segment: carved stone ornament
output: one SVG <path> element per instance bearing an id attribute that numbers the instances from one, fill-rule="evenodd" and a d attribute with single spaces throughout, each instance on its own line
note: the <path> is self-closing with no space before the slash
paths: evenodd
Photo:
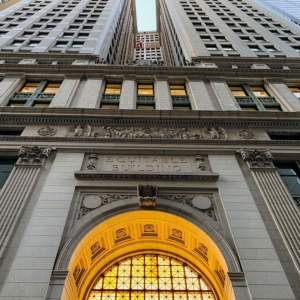
<path id="1" fill-rule="evenodd" d="M 88 158 L 89 160 L 88 164 L 86 168 L 86 170 L 88 170 L 95 171 L 96 169 L 96 164 L 98 157 L 98 155 L 96 154 L 91 154 Z"/>
<path id="2" fill-rule="evenodd" d="M 221 127 L 206 127 L 200 128 L 190 129 L 186 127 L 179 128 L 152 128 L 148 127 L 140 128 L 120 128 L 107 126 L 103 126 L 99 131 L 95 130 L 89 125 L 72 125 L 68 127 L 66 137 L 83 137 L 106 138 L 119 138 L 126 139 L 124 138 L 137 139 L 177 139 L 184 140 L 188 139 L 193 140 L 208 139 L 212 140 L 223 139 L 228 139 L 225 129 Z"/>
<path id="3" fill-rule="evenodd" d="M 53 148 L 49 147 L 45 148 L 40 148 L 36 146 L 33 147 L 21 147 L 18 154 L 19 158 L 18 163 L 16 164 L 27 165 L 39 165 L 43 164 L 44 160 L 48 158 Z"/>
<path id="4" fill-rule="evenodd" d="M 195 160 L 197 163 L 197 170 L 200 172 L 204 172 L 208 171 L 205 165 L 204 164 L 204 160 L 205 160 L 201 155 L 197 155 L 195 159 Z"/>
<path id="5" fill-rule="evenodd" d="M 162 195 L 161 198 L 164 199 L 173 201 L 185 204 L 194 208 L 200 211 L 209 217 L 216 221 L 217 221 L 217 219 L 212 199 L 214 198 L 212 196 L 192 195 Z"/>
<path id="6" fill-rule="evenodd" d="M 78 219 L 82 218 L 83 216 L 101 206 L 121 200 L 129 199 L 132 197 L 127 195 L 109 194 L 85 194 L 82 199 L 81 205 L 78 216 Z"/>
<path id="7" fill-rule="evenodd" d="M 243 160 L 248 163 L 251 168 L 274 168 L 273 161 L 274 159 L 269 149 L 265 150 L 259 151 L 255 149 L 254 151 L 246 151 L 243 149 L 241 149 L 236 152 L 240 154 L 241 154 Z"/>
<path id="8" fill-rule="evenodd" d="M 256 138 L 255 137 L 255 136 L 251 131 L 247 130 L 241 130 L 237 132 L 236 135 L 238 139 L 244 139 L 248 140 Z"/>
<path id="9" fill-rule="evenodd" d="M 130 60 L 132 61 L 127 61 L 127 65 L 128 65 L 136 67 L 140 67 L 138 66 L 144 67 L 162 67 L 164 65 L 164 61 L 160 60 Z"/>
<path id="10" fill-rule="evenodd" d="M 139 184 L 137 187 L 138 196 L 139 202 L 139 206 L 149 207 L 153 206 L 152 207 L 156 206 L 157 188 L 157 187 L 158 186 L 145 184 L 146 185 Z"/>
<path id="11" fill-rule="evenodd" d="M 37 132 L 37 134 L 40 136 L 46 137 L 44 136 L 54 136 L 56 134 L 57 130 L 57 129 L 50 127 L 44 127 L 40 128 Z"/>

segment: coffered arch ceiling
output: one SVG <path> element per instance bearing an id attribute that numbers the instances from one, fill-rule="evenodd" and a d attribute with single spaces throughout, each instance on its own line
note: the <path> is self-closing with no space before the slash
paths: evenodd
<path id="1" fill-rule="evenodd" d="M 165 212 L 145 210 L 139 210 L 120 214 L 108 219 L 97 225 L 86 234 L 77 245 L 69 261 L 68 272 L 63 291 L 62 299 L 86 299 L 87 295 L 100 274 L 120 260 L 138 254 L 160 254 L 167 255 L 186 263 L 193 268 L 207 280 L 220 300 L 235 299 L 230 279 L 226 272 L 240 272 L 239 266 L 233 253 L 224 241 L 216 232 L 212 232 L 213 239 L 200 228 L 179 216 Z"/>

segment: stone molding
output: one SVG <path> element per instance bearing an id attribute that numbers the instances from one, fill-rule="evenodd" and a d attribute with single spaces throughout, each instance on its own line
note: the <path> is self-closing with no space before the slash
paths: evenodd
<path id="1" fill-rule="evenodd" d="M 87 79 L 102 80 L 106 77 L 106 74 L 105 73 L 102 73 L 98 74 L 85 74 L 85 75 Z"/>
<path id="2" fill-rule="evenodd" d="M 224 82 L 225 84 L 226 80 L 226 76 L 206 76 L 207 79 L 211 82 Z"/>
<path id="3" fill-rule="evenodd" d="M 167 81 L 169 77 L 170 76 L 156 75 L 155 76 L 155 80 L 158 81 Z"/>
<path id="4" fill-rule="evenodd" d="M 73 73 L 71 74 L 65 74 L 65 79 L 72 79 L 77 80 L 75 79 L 79 80 L 83 78 L 84 76 L 84 74 L 77 73 Z"/>
<path id="5" fill-rule="evenodd" d="M 202 75 L 189 75 L 186 77 L 189 82 L 197 82 L 201 81 L 200 82 L 204 80 L 205 76 L 204 75 L 200 76 Z"/>
<path id="6" fill-rule="evenodd" d="M 74 173 L 76 179 L 81 180 L 87 180 L 85 179 L 94 180 L 153 180 L 169 180 L 192 181 L 215 182 L 219 179 L 219 174 L 215 173 L 205 172 L 194 173 L 190 172 L 186 173 L 175 173 L 145 172 L 141 173 L 131 172 L 97 172 L 79 171 Z"/>
<path id="7" fill-rule="evenodd" d="M 125 80 L 128 80 L 135 81 L 137 76 L 134 74 L 125 74 L 124 77 Z"/>
<path id="8" fill-rule="evenodd" d="M 264 78 L 264 83 L 268 85 L 271 84 L 284 84 L 284 78 L 280 77 L 276 78 L 277 77 L 272 78 L 271 76 L 271 78 L 267 77 L 268 78 Z"/>
<path id="9" fill-rule="evenodd" d="M 26 73 L 24 72 L 19 72 L 21 73 L 15 72 L 6 72 L 5 74 L 5 78 L 14 78 L 19 77 L 21 79 L 25 79 L 26 77 Z"/>

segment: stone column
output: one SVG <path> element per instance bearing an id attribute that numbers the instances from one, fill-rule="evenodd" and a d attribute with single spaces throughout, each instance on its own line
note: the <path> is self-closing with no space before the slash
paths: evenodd
<path id="1" fill-rule="evenodd" d="M 125 75 L 125 80 L 123 81 L 120 99 L 120 103 L 119 108 L 122 109 L 136 109 L 136 96 L 137 92 L 135 88 L 135 82 L 136 76 L 134 75 Z"/>
<path id="2" fill-rule="evenodd" d="M 300 102 L 299 100 L 290 90 L 284 83 L 284 79 L 282 78 L 265 78 L 264 83 L 265 81 L 265 84 L 278 100 L 284 109 L 288 111 L 300 111 Z"/>
<path id="3" fill-rule="evenodd" d="M 83 90 L 83 91 L 79 100 L 76 107 L 81 108 L 99 108 L 100 106 L 100 94 L 104 77 L 106 75 L 102 74 L 100 74 L 96 76 L 92 75 L 88 75 L 88 78 Z"/>
<path id="4" fill-rule="evenodd" d="M 9 99 L 25 81 L 25 74 L 21 73 L 6 73 L 6 75 L 4 79 L 0 82 L 0 106 L 2 106 L 6 105 L 6 104 Z"/>
<path id="5" fill-rule="evenodd" d="M 207 76 L 208 81 L 209 80 L 219 102 L 222 109 L 226 111 L 231 110 L 241 110 L 241 108 L 232 94 L 225 81 L 225 77 L 221 77 Z"/>
<path id="6" fill-rule="evenodd" d="M 19 152 L 19 159 L 0 193 L 0 257 L 1 257 L 7 245 L 24 206 L 32 190 L 42 168 L 44 161 L 50 154 L 52 149 L 50 147 L 44 148 L 35 147 L 30 148 L 26 147 L 22 147 Z"/>
<path id="7" fill-rule="evenodd" d="M 69 107 L 73 99 L 81 80 L 82 76 L 81 74 L 76 74 L 72 75 L 66 75 L 66 76 L 59 89 L 52 101 L 50 105 L 50 107 Z"/>
<path id="8" fill-rule="evenodd" d="M 273 164 L 273 157 L 269 150 L 261 151 L 256 150 L 249 152 L 242 149 L 237 152 L 241 154 L 243 159 L 248 165 L 262 195 L 278 229 L 284 241 L 298 271 L 300 274 L 300 213 L 290 194 Z"/>
<path id="9" fill-rule="evenodd" d="M 187 77 L 188 81 L 188 90 L 190 97 L 192 105 L 193 110 L 215 110 L 215 109 L 209 95 L 204 83 L 203 78 L 205 77 L 201 76 L 189 76 Z"/>
<path id="10" fill-rule="evenodd" d="M 155 105 L 157 110 L 171 110 L 173 109 L 171 97 L 170 92 L 169 85 L 167 81 L 168 77 L 166 76 L 155 76 L 156 80 L 156 84 L 155 101 L 156 102 Z"/>

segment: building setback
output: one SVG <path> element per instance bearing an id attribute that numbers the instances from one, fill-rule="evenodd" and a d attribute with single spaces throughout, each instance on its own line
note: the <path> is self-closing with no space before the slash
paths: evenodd
<path id="1" fill-rule="evenodd" d="M 137 30 L 135 0 L 21 0 L 0 12 L 0 300 L 209 300 L 293 300 L 300 299 L 300 212 L 300 32 L 298 26 L 249 0 L 156 0 L 157 31 L 142 33 Z"/>

